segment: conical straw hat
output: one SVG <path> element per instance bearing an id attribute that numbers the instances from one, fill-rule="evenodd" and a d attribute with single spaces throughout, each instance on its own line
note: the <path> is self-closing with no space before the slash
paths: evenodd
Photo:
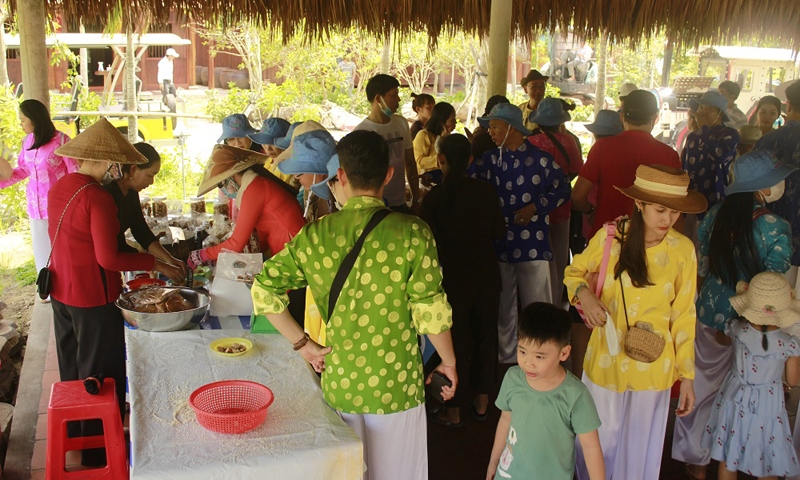
<path id="1" fill-rule="evenodd" d="M 147 159 L 133 147 L 131 143 L 114 127 L 105 119 L 105 118 L 101 119 L 55 151 L 59 155 L 76 159 L 94 161 L 108 161 L 123 164 L 147 164 Z"/>

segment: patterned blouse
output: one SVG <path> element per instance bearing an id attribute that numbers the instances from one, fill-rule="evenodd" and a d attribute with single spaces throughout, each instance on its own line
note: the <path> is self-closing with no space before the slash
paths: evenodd
<path id="1" fill-rule="evenodd" d="M 25 137 L 18 159 L 17 167 L 13 169 L 12 175 L 9 179 L 0 181 L 0 188 L 5 188 L 29 177 L 26 190 L 27 196 L 28 215 L 30 219 L 47 219 L 48 204 L 47 195 L 52 185 L 68 173 L 76 172 L 80 166 L 73 159 L 55 154 L 55 150 L 70 140 L 69 136 L 57 130 L 54 137 L 46 144 L 36 149 L 28 150 L 34 144 L 34 137 L 32 133 Z"/>
<path id="2" fill-rule="evenodd" d="M 614 240 L 608 264 L 608 272 L 599 298 L 608 308 L 616 328 L 620 346 L 618 355 L 610 355 L 603 328 L 594 328 L 585 356 L 584 370 L 593 383 L 616 392 L 649 390 L 658 391 L 669 389 L 678 378 L 694 379 L 695 296 L 696 291 L 697 262 L 693 242 L 671 228 L 661 243 L 646 249 L 649 281 L 654 284 L 643 288 L 634 287 L 626 271 L 615 281 L 613 274 L 620 252 L 620 244 Z M 623 284 L 629 324 L 632 328 L 638 322 L 649 322 L 655 333 L 665 339 L 666 344 L 660 357 L 654 363 L 643 363 L 630 359 L 625 353 L 623 343 L 627 327 L 622 294 Z M 602 228 L 589 242 L 584 252 L 574 256 L 572 264 L 565 269 L 565 281 L 572 304 L 577 303 L 576 292 L 579 286 L 588 284 L 586 274 L 600 271 L 606 234 Z"/>
<path id="3" fill-rule="evenodd" d="M 302 229 L 281 252 L 266 261 L 252 288 L 255 315 L 281 313 L 288 304 L 287 290 L 309 287 L 322 317 L 328 319 L 326 326 L 327 344 L 334 349 L 327 357 L 321 383 L 325 399 L 337 411 L 358 414 L 385 414 L 405 411 L 424 403 L 423 369 L 416 334 L 440 334 L 452 326 L 451 310 L 444 293 L 434 237 L 425 222 L 414 216 L 393 213 L 381 222 L 366 238 L 357 260 L 344 285 L 332 315 L 327 311 L 331 285 L 341 263 L 374 213 L 385 206 L 380 199 L 362 196 L 349 199 L 340 212 L 328 215 Z"/>
<path id="4" fill-rule="evenodd" d="M 551 155 L 535 146 L 527 138 L 518 149 L 513 151 L 503 150 L 501 155 L 497 149 L 488 150 L 481 158 L 475 160 L 470 167 L 469 172 L 473 177 L 486 180 L 494 186 L 500 199 L 501 209 L 507 225 L 507 239 L 497 245 L 498 261 L 513 263 L 540 260 L 551 261 L 553 257 L 549 240 L 549 213 L 569 200 L 571 188 L 563 172 Z M 527 225 L 519 225 L 514 222 L 515 212 L 531 204 L 536 204 L 536 213 Z"/>
<path id="5" fill-rule="evenodd" d="M 736 155 L 736 147 L 740 139 L 738 131 L 721 124 L 713 127 L 704 126 L 699 131 L 690 133 L 687 138 L 685 147 L 681 156 L 682 167 L 690 175 L 690 188 L 694 189 L 703 194 L 707 199 L 710 207 L 719 203 L 725 198 L 725 188 L 728 183 L 728 174 L 729 168 Z M 698 218 L 702 219 L 705 214 L 699 214 Z"/>

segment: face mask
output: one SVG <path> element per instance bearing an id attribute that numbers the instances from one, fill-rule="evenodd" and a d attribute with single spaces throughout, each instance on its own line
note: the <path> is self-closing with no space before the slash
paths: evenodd
<path id="1" fill-rule="evenodd" d="M 782 180 L 781 182 L 774 186 L 770 188 L 770 194 L 764 196 L 765 203 L 772 203 L 778 200 L 783 196 L 785 189 L 785 180 Z"/>
<path id="2" fill-rule="evenodd" d="M 100 184 L 105 186 L 109 184 L 115 180 L 114 176 L 112 176 L 108 171 L 106 172 L 105 172 L 101 180 L 100 179 Z"/>
<path id="3" fill-rule="evenodd" d="M 235 199 L 237 197 L 239 186 L 234 180 L 230 179 L 226 179 L 223 183 L 222 187 L 220 189 L 225 196 L 231 199 Z"/>
<path id="4" fill-rule="evenodd" d="M 383 98 L 384 97 L 380 97 L 381 111 L 382 113 L 388 117 L 392 117 L 393 113 L 391 109 L 387 106 Z"/>

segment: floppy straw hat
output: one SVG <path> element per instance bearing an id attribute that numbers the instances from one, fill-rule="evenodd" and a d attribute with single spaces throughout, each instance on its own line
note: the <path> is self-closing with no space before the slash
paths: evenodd
<path id="1" fill-rule="evenodd" d="M 670 209 L 685 213 L 702 213 L 707 209 L 708 205 L 706 198 L 701 194 L 693 190 L 689 190 L 689 175 L 684 171 L 661 165 L 640 165 L 636 171 L 636 177 L 633 185 L 626 188 L 614 187 L 625 195 L 635 200 L 660 205 Z"/>
<path id="2" fill-rule="evenodd" d="M 92 161 L 109 161 L 114 163 L 138 165 L 148 163 L 147 158 L 134 148 L 132 144 L 114 127 L 103 117 L 74 138 L 57 149 L 55 153 L 59 155 L 76 159 Z"/>
<path id="3" fill-rule="evenodd" d="M 201 196 L 215 188 L 220 182 L 257 164 L 263 164 L 268 157 L 263 154 L 249 150 L 240 149 L 232 146 L 216 144 L 213 149 L 201 182 L 196 195 Z"/>
<path id="4" fill-rule="evenodd" d="M 293 153 L 293 148 L 296 138 L 305 133 L 317 130 L 327 130 L 322 125 L 315 121 L 309 120 L 295 127 L 292 131 L 292 136 L 289 144 L 280 155 L 272 161 L 277 164 L 291 157 Z"/>
<path id="5" fill-rule="evenodd" d="M 790 286 L 783 275 L 773 272 L 763 272 L 753 277 L 749 284 L 743 281 L 738 282 L 736 289 L 737 295 L 730 298 L 730 303 L 738 314 L 754 324 L 759 325 L 773 325 L 782 328 L 790 327 L 800 320 L 800 302 L 795 297 L 795 292 Z"/>

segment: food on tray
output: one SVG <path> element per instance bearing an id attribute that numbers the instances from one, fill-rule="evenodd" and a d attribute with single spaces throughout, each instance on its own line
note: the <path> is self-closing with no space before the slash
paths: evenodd
<path id="1" fill-rule="evenodd" d="M 217 346 L 216 348 L 218 352 L 230 354 L 235 353 L 241 353 L 247 351 L 247 346 L 243 344 L 239 343 L 234 343 L 227 346 Z"/>
<path id="2" fill-rule="evenodd" d="M 139 289 L 125 298 L 124 307 L 130 310 L 142 313 L 172 313 L 184 311 L 196 308 L 197 307 L 180 295 L 180 290 L 167 288 L 155 287 Z"/>

